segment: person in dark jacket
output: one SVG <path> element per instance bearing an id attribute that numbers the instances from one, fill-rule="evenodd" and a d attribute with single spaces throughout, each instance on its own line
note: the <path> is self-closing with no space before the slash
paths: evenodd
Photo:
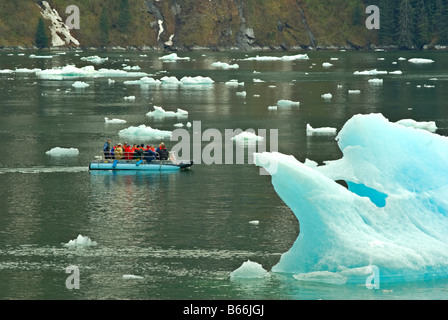
<path id="1" fill-rule="evenodd" d="M 169 153 L 165 146 L 164 142 L 162 142 L 156 150 L 156 153 L 158 153 L 158 159 L 163 160 L 167 160 L 169 155 Z"/>
<path id="2" fill-rule="evenodd" d="M 103 150 L 105 159 L 111 159 L 111 139 L 108 139 L 105 143 L 103 147 Z"/>
<path id="3" fill-rule="evenodd" d="M 134 151 L 134 159 L 138 159 L 139 160 L 143 158 L 143 146 L 145 145 L 141 144 L 143 145 L 137 145 Z"/>
<path id="4" fill-rule="evenodd" d="M 157 156 L 157 153 L 154 151 L 148 146 L 144 152 L 144 161 L 145 159 L 148 163 L 149 162 L 153 160 L 156 160 Z"/>

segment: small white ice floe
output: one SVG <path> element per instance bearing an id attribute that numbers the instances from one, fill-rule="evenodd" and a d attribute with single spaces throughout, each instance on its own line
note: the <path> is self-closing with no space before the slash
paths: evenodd
<path id="1" fill-rule="evenodd" d="M 90 87 L 88 86 L 90 85 L 85 82 L 79 81 L 77 81 L 73 83 L 72 86 L 72 87 L 77 88 L 83 88 Z"/>
<path id="2" fill-rule="evenodd" d="M 259 220 L 251 220 L 253 221 L 249 221 L 249 224 L 255 225 L 259 225 Z"/>
<path id="3" fill-rule="evenodd" d="M 126 274 L 121 277 L 124 279 L 134 279 L 138 280 L 140 279 L 144 279 L 144 277 L 131 274 Z"/>
<path id="4" fill-rule="evenodd" d="M 217 67 L 225 70 L 232 69 L 238 69 L 239 67 L 239 65 L 237 64 L 230 64 L 225 62 L 221 62 L 219 61 L 211 64 L 212 67 Z"/>
<path id="5" fill-rule="evenodd" d="M 233 279 L 252 279 L 263 278 L 269 275 L 269 273 L 258 263 L 248 260 L 242 264 L 239 268 L 230 273 L 230 278 Z"/>
<path id="6" fill-rule="evenodd" d="M 410 127 L 412 128 L 425 130 L 431 132 L 436 132 L 438 128 L 437 127 L 435 122 L 433 121 L 421 121 L 419 122 L 412 119 L 403 119 L 396 122 L 398 124 L 406 127 Z"/>
<path id="7" fill-rule="evenodd" d="M 91 240 L 90 238 L 86 236 L 82 236 L 80 233 L 77 238 L 73 240 L 71 240 L 63 246 L 71 248 L 78 247 L 85 247 L 96 246 L 97 244 L 97 242 Z"/>
<path id="8" fill-rule="evenodd" d="M 236 95 L 242 97 L 246 97 L 247 94 L 246 91 L 241 91 L 243 92 L 236 92 Z"/>
<path id="9" fill-rule="evenodd" d="M 318 135 L 332 135 L 336 134 L 337 130 L 336 128 L 328 127 L 314 128 L 309 124 L 307 124 L 306 131 L 307 136 Z"/>
<path id="10" fill-rule="evenodd" d="M 277 106 L 280 107 L 300 106 L 300 102 L 296 101 L 286 100 L 287 99 L 277 100 Z"/>
<path id="11" fill-rule="evenodd" d="M 136 97 L 134 96 L 126 96 L 125 98 L 124 96 L 124 100 L 129 101 L 135 101 Z"/>
<path id="12" fill-rule="evenodd" d="M 322 97 L 322 98 L 326 100 L 332 99 L 332 95 L 331 93 L 327 93 L 320 96 Z"/>
<path id="13" fill-rule="evenodd" d="M 258 142 L 259 141 L 263 141 L 264 139 L 264 137 L 256 135 L 256 134 L 248 130 L 248 131 L 241 132 L 241 133 L 231 138 L 232 141 L 234 141 L 239 144 L 254 144 Z"/>
<path id="14" fill-rule="evenodd" d="M 119 124 L 126 123 L 126 120 L 113 118 L 114 119 L 110 119 L 107 117 L 103 118 L 105 119 L 105 123 L 108 124 Z"/>
<path id="15" fill-rule="evenodd" d="M 328 68 L 333 66 L 334 65 L 328 62 L 325 62 L 321 65 L 325 68 Z"/>
<path id="16" fill-rule="evenodd" d="M 361 92 L 361 90 L 348 90 L 348 93 L 351 94 L 360 94 Z"/>
<path id="17" fill-rule="evenodd" d="M 370 79 L 367 81 L 371 84 L 379 85 L 383 84 L 383 79 L 375 78 L 374 79 Z"/>
<path id="18" fill-rule="evenodd" d="M 46 151 L 46 154 L 52 157 L 61 157 L 74 156 L 78 156 L 79 154 L 79 150 L 76 148 L 67 148 L 55 147 L 48 151 Z"/>
<path id="19" fill-rule="evenodd" d="M 409 59 L 408 62 L 415 64 L 427 64 L 434 63 L 435 61 L 430 59 L 416 58 L 412 58 L 414 59 Z"/>

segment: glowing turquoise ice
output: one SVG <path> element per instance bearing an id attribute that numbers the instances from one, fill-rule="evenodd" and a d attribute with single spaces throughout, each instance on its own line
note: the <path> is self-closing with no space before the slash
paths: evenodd
<path id="1" fill-rule="evenodd" d="M 326 162 L 324 166 L 312 167 L 297 161 L 294 157 L 276 153 L 255 154 L 255 163 L 270 172 L 275 190 L 298 218 L 300 225 L 300 233 L 291 249 L 283 254 L 278 264 L 271 271 L 291 273 L 298 279 L 309 279 L 315 277 L 334 277 L 335 282 L 342 283 L 366 279 L 365 268 L 371 265 L 377 266 L 381 272 L 381 280 L 396 281 L 444 277 L 448 276 L 448 138 L 423 130 L 403 126 L 389 121 L 380 114 L 356 115 L 344 125 L 337 138 L 343 156 L 340 160 Z M 347 180 L 350 190 L 334 181 Z"/>

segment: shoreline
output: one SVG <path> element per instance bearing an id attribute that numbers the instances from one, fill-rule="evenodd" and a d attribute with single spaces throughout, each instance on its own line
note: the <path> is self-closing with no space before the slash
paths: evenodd
<path id="1" fill-rule="evenodd" d="M 302 52 L 325 51 L 339 51 L 343 50 L 352 51 L 363 51 L 367 52 L 378 51 L 413 51 L 417 52 L 432 51 L 448 51 L 448 46 L 440 45 L 435 45 L 431 48 L 417 49 L 401 49 L 397 46 L 370 46 L 370 48 L 347 46 L 327 46 L 307 47 L 297 46 L 286 48 L 282 46 L 276 46 L 252 47 L 249 49 L 244 49 L 237 47 L 218 47 L 214 46 L 206 47 L 200 46 L 186 47 L 167 47 L 143 46 L 134 46 L 109 46 L 105 47 L 83 46 L 70 46 L 52 47 L 40 49 L 35 46 L 10 46 L 0 47 L 0 52 L 23 51 L 29 51 L 50 52 L 63 51 L 68 52 L 75 51 L 98 52 L 100 51 L 105 52 L 158 52 L 244 52 L 248 53 L 253 52 Z"/>

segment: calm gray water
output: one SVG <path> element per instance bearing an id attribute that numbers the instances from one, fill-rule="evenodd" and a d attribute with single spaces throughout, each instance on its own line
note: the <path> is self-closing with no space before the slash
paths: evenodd
<path id="1" fill-rule="evenodd" d="M 339 158 L 341 154 L 333 136 L 307 137 L 305 131 L 307 122 L 314 127 L 330 126 L 340 129 L 354 114 L 380 112 L 392 121 L 409 118 L 419 121 L 436 121 L 439 134 L 448 135 L 448 54 L 440 52 L 309 52 L 310 60 L 290 61 L 238 61 L 257 54 L 233 53 L 178 53 L 190 57 L 190 61 L 162 62 L 157 53 L 119 52 L 71 52 L 48 59 L 31 59 L 28 52 L 22 54 L 1 52 L 0 70 L 22 68 L 49 69 L 73 64 L 79 67 L 93 64 L 80 60 L 82 56 L 98 55 L 110 59 L 96 68 L 122 69 L 123 65 L 136 66 L 158 80 L 163 76 L 208 76 L 216 82 L 209 88 L 182 88 L 124 85 L 123 81 L 141 78 L 106 77 L 75 79 L 87 82 L 90 86 L 81 90 L 72 87 L 73 80 L 42 80 L 33 73 L 0 73 L 0 218 L 0 299 L 287 299 L 447 299 L 448 280 L 383 285 L 380 290 L 369 290 L 364 286 L 303 283 L 293 279 L 291 275 L 273 274 L 264 280 L 232 281 L 228 275 L 249 259 L 269 270 L 290 247 L 299 234 L 299 223 L 291 211 L 275 193 L 268 176 L 260 175 L 258 168 L 247 162 L 240 165 L 195 165 L 191 170 L 172 174 L 146 173 L 90 173 L 87 167 L 109 136 L 114 142 L 123 142 L 117 133 L 122 129 L 143 124 L 162 130 L 173 130 L 177 119 L 154 120 L 144 115 L 156 105 L 170 111 L 180 108 L 189 112 L 188 121 L 201 121 L 202 129 L 214 128 L 223 132 L 227 129 L 278 129 L 278 151 L 293 155 L 301 161 L 307 158 L 320 162 Z M 372 69 L 391 71 L 401 70 L 403 75 L 385 75 L 383 85 L 370 85 L 365 76 L 355 76 L 352 72 Z M 76 249 L 63 247 L 80 234 L 96 241 L 98 246 Z M 78 266 L 80 289 L 66 289 L 67 266 Z M 79 156 L 51 158 L 45 152 L 55 147 L 78 148 Z M 300 106 L 271 111 L 267 109 L 281 99 L 300 101 Z M 413 65 L 397 58 L 434 58 L 435 64 Z M 223 70 L 210 66 L 215 61 L 239 63 L 240 69 Z M 104 117 L 126 119 L 126 124 L 105 124 Z M 237 89 L 223 84 L 233 78 L 245 83 Z M 258 53 L 267 56 L 293 55 L 295 53 Z M 333 93 L 330 102 L 320 98 L 323 93 Z M 124 279 L 123 274 L 143 277 L 139 279 Z M 333 68 L 323 68 L 322 62 L 333 62 Z M 348 95 L 347 89 L 362 91 L 357 95 Z M 236 91 L 247 91 L 246 98 L 237 96 Z M 135 95 L 135 101 L 127 101 L 122 98 Z M 248 223 L 258 219 L 259 225 Z M 169 147 L 175 143 L 166 141 Z"/>

